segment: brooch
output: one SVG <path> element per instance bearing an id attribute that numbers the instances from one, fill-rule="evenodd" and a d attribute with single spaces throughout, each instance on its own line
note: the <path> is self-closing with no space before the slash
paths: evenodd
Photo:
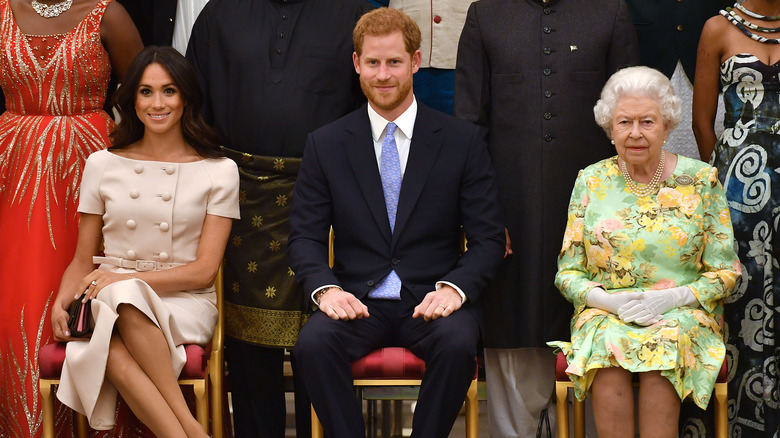
<path id="1" fill-rule="evenodd" d="M 686 174 L 682 174 L 675 177 L 675 180 L 678 185 L 683 186 L 687 186 L 693 184 L 694 180 L 691 176 Z"/>

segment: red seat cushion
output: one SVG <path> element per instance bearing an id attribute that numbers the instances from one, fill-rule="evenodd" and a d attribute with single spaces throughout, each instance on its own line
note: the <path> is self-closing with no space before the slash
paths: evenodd
<path id="1" fill-rule="evenodd" d="M 565 355 L 561 352 L 558 352 L 556 359 L 555 377 L 556 381 L 568 381 L 570 380 L 568 376 L 565 371 L 568 366 Z M 716 383 L 728 383 L 728 364 L 726 360 L 724 360 L 716 381 Z"/>
<path id="2" fill-rule="evenodd" d="M 65 358 L 65 353 L 66 343 L 62 342 L 45 345 L 39 351 L 38 363 L 39 363 L 40 378 L 45 379 L 58 379 L 61 374 L 63 365 Z"/>
<path id="3" fill-rule="evenodd" d="M 40 378 L 47 379 L 59 379 L 61 375 L 65 356 L 66 343 L 60 342 L 43 346 L 39 351 L 39 362 Z M 179 378 L 204 378 L 211 350 L 211 342 L 205 348 L 198 345 L 192 344 L 185 345 L 185 351 L 187 356 L 187 360 Z"/>
<path id="4" fill-rule="evenodd" d="M 372 378 L 391 379 L 422 379 L 425 371 L 425 365 L 424 361 L 420 359 L 407 349 L 399 347 L 389 347 L 380 349 L 374 351 L 352 363 L 353 378 L 358 379 Z"/>

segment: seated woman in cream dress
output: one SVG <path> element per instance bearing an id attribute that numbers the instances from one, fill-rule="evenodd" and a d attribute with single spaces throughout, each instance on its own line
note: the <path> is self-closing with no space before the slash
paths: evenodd
<path id="1" fill-rule="evenodd" d="M 87 415 L 91 427 L 102 430 L 113 428 L 117 390 L 140 420 L 159 437 L 202 437 L 207 436 L 189 411 L 176 380 L 186 360 L 183 344 L 208 344 L 217 320 L 216 298 L 213 284 L 224 252 L 232 222 L 239 217 L 237 168 L 234 162 L 221 156 L 216 137 L 201 118 L 202 95 L 192 68 L 175 49 L 150 46 L 141 52 L 131 65 L 124 83 L 114 98 L 122 119 L 112 137 L 112 148 L 92 154 L 87 161 L 81 186 L 79 236 L 74 258 L 66 270 L 51 314 L 55 340 L 68 342 L 58 399 L 75 410 Z M 91 302 L 95 330 L 89 340 L 71 338 L 67 326 L 69 305 L 84 292 Z M 102 241 L 105 256 L 99 256 Z"/>
<path id="2" fill-rule="evenodd" d="M 680 120 L 680 104 L 666 76 L 648 67 L 632 67 L 618 71 L 608 80 L 594 109 L 597 122 L 613 141 L 618 155 L 601 161 L 581 170 L 571 196 L 567 227 L 558 261 L 556 285 L 576 309 L 571 322 L 572 342 L 552 342 L 565 353 L 569 365 L 566 371 L 575 386 L 575 395 L 581 400 L 592 390 L 595 421 L 599 438 L 635 436 L 632 372 L 639 375 L 638 427 L 642 437 L 676 437 L 681 399 L 689 398 L 703 409 L 707 406 L 725 354 L 722 327 L 723 301 L 733 289 L 741 274 L 725 195 L 717 177 L 717 169 L 702 162 L 662 150 L 668 134 Z"/>

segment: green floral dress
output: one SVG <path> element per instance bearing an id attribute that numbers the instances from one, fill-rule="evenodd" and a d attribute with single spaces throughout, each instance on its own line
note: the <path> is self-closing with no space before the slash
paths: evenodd
<path id="1" fill-rule="evenodd" d="M 559 259 L 555 285 L 576 308 L 571 322 L 572 342 L 550 342 L 550 346 L 559 347 L 566 355 L 569 366 L 566 371 L 575 385 L 575 393 L 579 400 L 585 399 L 598 368 L 619 366 L 632 372 L 660 371 L 673 385 L 681 399 L 690 396 L 699 407 L 706 408 L 725 354 L 722 330 L 722 300 L 730 294 L 740 274 L 726 198 L 717 176 L 717 169 L 699 161 L 679 156 L 674 174 L 661 184 L 657 194 L 638 198 L 628 190 L 615 157 L 603 160 L 580 171 L 570 201 L 567 226 Z M 616 315 L 600 309 L 586 307 L 587 293 L 598 285 L 610 293 L 689 286 L 702 307 L 681 307 L 666 312 L 660 322 L 648 327 L 624 322 Z"/>

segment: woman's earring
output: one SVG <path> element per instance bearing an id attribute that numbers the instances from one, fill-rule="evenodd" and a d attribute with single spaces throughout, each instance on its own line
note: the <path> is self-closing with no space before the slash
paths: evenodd
<path id="1" fill-rule="evenodd" d="M 615 145 L 615 141 L 613 140 L 611 140 L 611 144 L 614 145 Z"/>

